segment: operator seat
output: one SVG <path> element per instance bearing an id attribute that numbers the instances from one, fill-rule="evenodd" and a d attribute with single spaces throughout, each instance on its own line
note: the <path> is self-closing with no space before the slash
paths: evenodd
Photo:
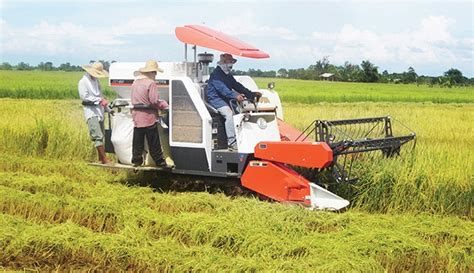
<path id="1" fill-rule="evenodd" d="M 227 149 L 227 136 L 225 130 L 225 120 L 223 116 L 219 114 L 217 110 L 207 102 L 207 95 L 208 87 L 207 82 L 201 85 L 201 93 L 202 99 L 205 105 L 211 116 L 212 120 L 213 136 L 212 135 L 213 143 L 213 150 L 218 149 Z"/>
<path id="2" fill-rule="evenodd" d="M 205 83 L 203 83 L 201 87 L 201 91 L 202 99 L 206 106 L 212 118 L 213 117 L 220 116 L 217 110 L 207 102 L 207 95 L 208 87 L 207 82 Z"/>

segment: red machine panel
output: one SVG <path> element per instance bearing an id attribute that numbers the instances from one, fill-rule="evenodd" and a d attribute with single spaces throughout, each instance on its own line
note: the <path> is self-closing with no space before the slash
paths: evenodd
<path id="1" fill-rule="evenodd" d="M 297 129 L 296 128 L 280 119 L 277 119 L 280 134 L 282 141 L 298 141 L 296 140 L 303 142 L 308 142 L 315 141 L 308 138 L 304 140 L 303 141 L 304 136 L 302 136 L 302 132 Z"/>
<path id="2" fill-rule="evenodd" d="M 278 201 L 282 202 L 287 201 L 304 203 L 309 205 L 310 201 L 309 197 L 310 193 L 309 181 L 293 170 L 284 165 L 267 161 L 250 161 L 245 171 L 241 178 L 241 182 L 243 186 L 254 191 Z"/>
<path id="3" fill-rule="evenodd" d="M 256 158 L 298 166 L 310 168 L 324 168 L 329 166 L 333 160 L 333 152 L 327 143 L 321 142 L 311 143 L 282 141 L 284 142 L 261 142 L 256 145 L 254 154 Z"/>

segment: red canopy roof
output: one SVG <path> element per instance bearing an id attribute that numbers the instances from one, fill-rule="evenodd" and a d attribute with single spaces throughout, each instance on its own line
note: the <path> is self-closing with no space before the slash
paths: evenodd
<path id="1" fill-rule="evenodd" d="M 239 56 L 251 58 L 269 58 L 268 54 L 252 46 L 224 33 L 203 26 L 195 25 L 186 25 L 182 27 L 176 27 L 175 32 L 177 37 L 181 42 L 204 47 L 228 53 Z"/>

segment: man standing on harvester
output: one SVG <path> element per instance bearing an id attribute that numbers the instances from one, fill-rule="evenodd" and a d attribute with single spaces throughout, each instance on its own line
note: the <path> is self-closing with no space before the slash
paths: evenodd
<path id="1" fill-rule="evenodd" d="M 155 80 L 157 72 L 164 72 L 159 66 L 157 62 L 153 60 L 149 60 L 144 67 L 137 70 L 140 74 L 132 85 L 131 101 L 133 106 L 132 115 L 134 126 L 132 149 L 132 163 L 135 167 L 143 165 L 144 140 L 146 136 L 150 154 L 158 167 L 168 167 L 164 159 L 157 127 L 158 111 L 161 109 L 168 109 L 168 104 L 163 100 L 160 101 Z"/>
<path id="2" fill-rule="evenodd" d="M 207 101 L 212 106 L 225 118 L 225 126 L 229 150 L 237 150 L 237 146 L 233 118 L 234 113 L 229 106 L 230 100 L 236 100 L 241 102 L 246 98 L 250 100 L 261 97 L 261 92 L 253 92 L 246 88 L 236 80 L 230 72 L 232 71 L 233 65 L 237 60 L 230 54 L 226 53 L 220 55 L 220 59 L 215 70 L 211 74 L 208 82 Z"/>
<path id="3" fill-rule="evenodd" d="M 106 156 L 104 145 L 104 108 L 108 107 L 108 101 L 103 96 L 98 78 L 103 78 L 108 77 L 108 72 L 103 67 L 102 63 L 96 62 L 91 65 L 84 65 L 82 67 L 86 72 L 79 82 L 78 85 L 78 89 L 80 98 L 84 107 L 84 114 L 87 124 L 90 136 L 94 143 L 98 153 L 99 160 L 102 164 L 106 164 L 110 163 Z"/>

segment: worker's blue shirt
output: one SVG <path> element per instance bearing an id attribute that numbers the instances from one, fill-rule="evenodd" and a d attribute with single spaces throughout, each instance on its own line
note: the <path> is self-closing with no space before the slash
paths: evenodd
<path id="1" fill-rule="evenodd" d="M 255 96 L 253 92 L 246 88 L 234 78 L 231 74 L 226 74 L 218 65 L 215 70 L 211 73 L 207 88 L 207 100 L 210 105 L 217 109 L 227 105 L 229 105 L 229 100 L 234 99 L 238 96 L 238 93 L 245 95 L 248 99 L 253 100 Z"/>

